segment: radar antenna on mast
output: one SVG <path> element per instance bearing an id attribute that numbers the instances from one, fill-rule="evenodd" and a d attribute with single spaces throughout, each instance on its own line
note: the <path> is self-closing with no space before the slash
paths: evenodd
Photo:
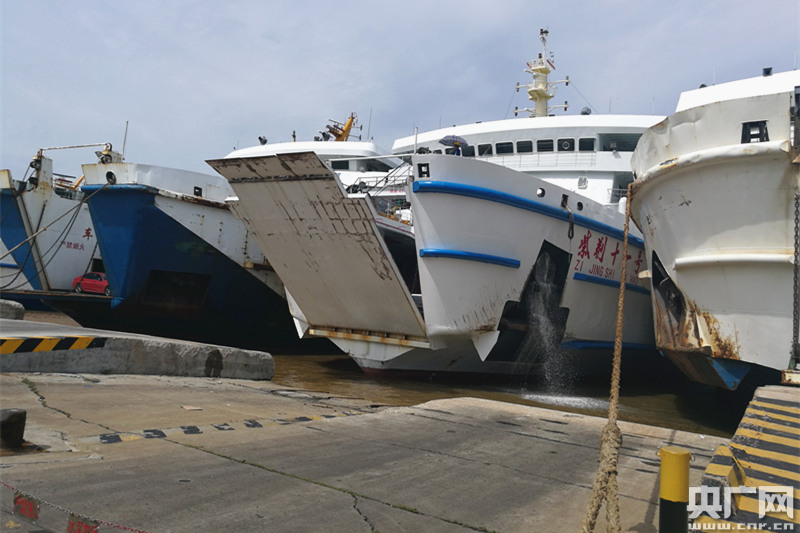
<path id="1" fill-rule="evenodd" d="M 552 82 L 548 81 L 548 74 L 555 69 L 552 53 L 549 58 L 546 44 L 549 30 L 540 28 L 539 36 L 543 49 L 536 59 L 527 62 L 527 68 L 523 70 L 532 75 L 532 82 L 525 85 L 516 84 L 516 90 L 519 91 L 520 87 L 526 87 L 529 99 L 536 104 L 534 108 L 515 109 L 515 116 L 521 111 L 527 111 L 531 117 L 538 117 L 547 116 L 550 111 L 559 108 L 568 109 L 566 100 L 563 105 L 548 106 L 548 101 L 554 97 L 557 84 L 562 83 L 569 85 L 569 76 L 562 80 Z"/>

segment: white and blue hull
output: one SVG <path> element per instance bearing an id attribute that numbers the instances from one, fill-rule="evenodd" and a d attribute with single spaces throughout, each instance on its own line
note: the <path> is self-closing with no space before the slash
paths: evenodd
<path id="1" fill-rule="evenodd" d="M 348 340 L 348 349 L 363 368 L 374 370 L 412 370 L 507 373 L 531 371 L 551 358 L 586 353 L 610 353 L 614 344 L 622 249 L 624 216 L 617 211 L 526 174 L 484 162 L 443 155 L 419 155 L 412 158 L 415 176 L 410 197 L 414 215 L 422 304 L 429 348 L 412 350 L 392 358 L 354 353 L 358 347 Z M 629 267 L 626 286 L 624 348 L 637 350 L 654 348 L 648 288 L 640 283 L 637 271 L 645 269 L 643 242 L 633 234 L 629 238 Z M 573 213 L 561 206 L 562 194 Z"/>
<path id="2" fill-rule="evenodd" d="M 338 179 L 312 153 L 299 155 L 217 160 L 210 163 L 230 181 L 239 198 L 235 205 L 236 214 L 248 225 L 289 292 L 290 309 L 301 335 L 328 337 L 367 371 L 456 372 L 493 374 L 528 373 L 543 363 L 546 350 L 557 356 L 577 353 L 610 354 L 614 342 L 624 218 L 615 208 L 602 205 L 576 196 L 569 203 L 576 212 L 572 217 L 560 205 L 563 189 L 528 175 L 485 162 L 451 156 L 423 155 L 412 158 L 415 180 L 409 193 L 415 221 L 413 253 L 417 269 L 411 278 L 400 269 L 405 260 L 387 246 L 386 234 L 368 198 L 347 194 Z M 636 269 L 643 267 L 641 239 L 631 238 L 626 316 L 629 324 L 624 339 L 626 348 L 645 349 L 653 347 L 648 290 L 640 284 Z M 549 253 L 552 258 L 552 272 L 543 267 Z M 539 188 L 547 188 L 543 198 L 536 196 Z M 599 251 L 598 242 L 606 245 L 606 253 Z M 543 300 L 543 288 L 553 289 Z M 545 335 L 537 327 L 551 327 Z M 533 275 L 538 263 L 539 279 Z"/>

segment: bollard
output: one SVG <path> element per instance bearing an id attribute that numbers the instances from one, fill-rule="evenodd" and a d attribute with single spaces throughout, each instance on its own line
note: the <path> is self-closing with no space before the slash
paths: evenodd
<path id="1" fill-rule="evenodd" d="M 22 447 L 27 413 L 25 409 L 2 409 L 0 412 L 0 448 L 5 449 L 18 449 Z"/>
<path id="2" fill-rule="evenodd" d="M 659 533 L 688 533 L 689 463 L 692 455 L 688 450 L 675 446 L 666 446 L 659 449 L 659 456 L 661 460 L 660 479 Z"/>

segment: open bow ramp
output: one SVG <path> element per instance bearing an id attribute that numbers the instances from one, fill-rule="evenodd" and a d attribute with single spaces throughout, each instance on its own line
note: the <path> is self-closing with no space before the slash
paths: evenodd
<path id="1" fill-rule="evenodd" d="M 255 233 L 257 242 L 299 309 L 293 309 L 294 316 L 308 333 L 342 339 L 375 341 L 406 346 L 426 345 L 424 322 L 375 222 L 375 211 L 369 198 L 347 195 L 333 173 L 314 153 L 306 152 L 253 158 L 230 158 L 208 161 L 211 166 L 229 180 L 239 199 L 231 204 L 237 214 Z"/>

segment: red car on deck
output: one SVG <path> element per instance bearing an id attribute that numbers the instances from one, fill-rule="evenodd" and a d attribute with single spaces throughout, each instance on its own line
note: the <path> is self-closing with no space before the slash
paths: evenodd
<path id="1" fill-rule="evenodd" d="M 105 273 L 90 272 L 75 278 L 72 285 L 74 291 L 78 293 L 84 292 L 88 292 L 104 294 L 107 296 L 111 296 L 111 291 Z"/>

